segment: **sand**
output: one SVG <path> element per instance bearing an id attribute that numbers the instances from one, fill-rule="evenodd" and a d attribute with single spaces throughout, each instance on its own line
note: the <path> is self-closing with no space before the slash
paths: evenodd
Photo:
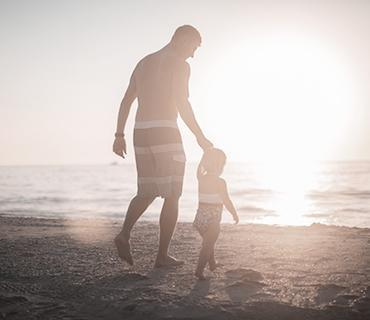
<path id="1" fill-rule="evenodd" d="M 0 216 L 0 319 L 217 319 L 370 319 L 370 229 L 366 229 L 315 225 L 308 227 L 285 227 L 261 225 L 222 225 L 222 230 L 216 249 L 216 257 L 222 265 L 215 273 L 207 271 L 210 280 L 199 282 L 193 275 L 201 239 L 189 223 L 179 223 L 171 247 L 171 254 L 186 261 L 185 266 L 162 269 L 153 269 L 158 240 L 158 223 L 139 222 L 135 227 L 132 237 L 133 256 L 136 264 L 132 267 L 120 262 L 112 241 L 120 229 L 121 222 L 108 220 L 44 219 Z"/>

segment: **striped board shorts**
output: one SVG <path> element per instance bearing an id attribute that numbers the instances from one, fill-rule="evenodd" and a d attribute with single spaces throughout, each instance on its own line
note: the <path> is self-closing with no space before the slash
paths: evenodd
<path id="1" fill-rule="evenodd" d="M 155 197 L 159 196 L 164 198 L 173 197 L 179 197 L 182 193 L 183 182 L 186 160 L 181 137 L 176 121 L 170 120 L 157 120 L 153 121 L 136 121 L 134 129 L 134 143 L 135 155 L 138 178 L 137 182 L 138 186 L 138 190 L 137 195 L 141 197 Z"/>

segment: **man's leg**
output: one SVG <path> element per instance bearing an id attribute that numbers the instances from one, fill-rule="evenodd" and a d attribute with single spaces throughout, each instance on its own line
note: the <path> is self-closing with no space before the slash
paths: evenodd
<path id="1" fill-rule="evenodd" d="M 143 197 L 135 196 L 131 201 L 129 205 L 122 229 L 116 237 L 114 241 L 118 250 L 120 258 L 124 260 L 131 265 L 133 265 L 133 260 L 131 255 L 130 244 L 129 239 L 130 241 L 130 236 L 132 228 L 140 217 L 145 211 L 155 198 L 153 197 Z"/>
<path id="2" fill-rule="evenodd" d="M 176 197 L 165 198 L 160 217 L 160 237 L 159 248 L 157 258 L 155 263 L 155 267 L 162 267 L 167 266 L 180 265 L 184 262 L 179 261 L 174 258 L 169 256 L 168 253 L 169 245 L 172 238 L 177 221 L 178 215 L 178 204 L 180 198 Z"/>

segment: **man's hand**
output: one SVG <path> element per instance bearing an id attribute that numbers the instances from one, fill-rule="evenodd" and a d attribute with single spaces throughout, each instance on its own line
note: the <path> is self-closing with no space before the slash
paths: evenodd
<path id="1" fill-rule="evenodd" d="M 119 156 L 123 158 L 125 158 L 126 153 L 127 155 L 126 148 L 126 143 L 124 137 L 119 137 L 115 138 L 113 146 L 113 152 Z"/>
<path id="2" fill-rule="evenodd" d="M 197 139 L 198 144 L 203 150 L 204 152 L 205 150 L 213 147 L 213 143 L 208 140 L 208 139 L 203 136 L 198 138 Z"/>

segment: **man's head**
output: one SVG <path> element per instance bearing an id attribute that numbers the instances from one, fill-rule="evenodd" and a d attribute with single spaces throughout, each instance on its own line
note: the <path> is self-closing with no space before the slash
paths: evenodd
<path id="1" fill-rule="evenodd" d="M 201 38 L 200 34 L 198 30 L 192 26 L 188 25 L 184 25 L 177 28 L 171 40 L 171 43 L 180 56 L 186 59 L 190 57 L 193 57 L 196 50 L 201 44 Z"/>

